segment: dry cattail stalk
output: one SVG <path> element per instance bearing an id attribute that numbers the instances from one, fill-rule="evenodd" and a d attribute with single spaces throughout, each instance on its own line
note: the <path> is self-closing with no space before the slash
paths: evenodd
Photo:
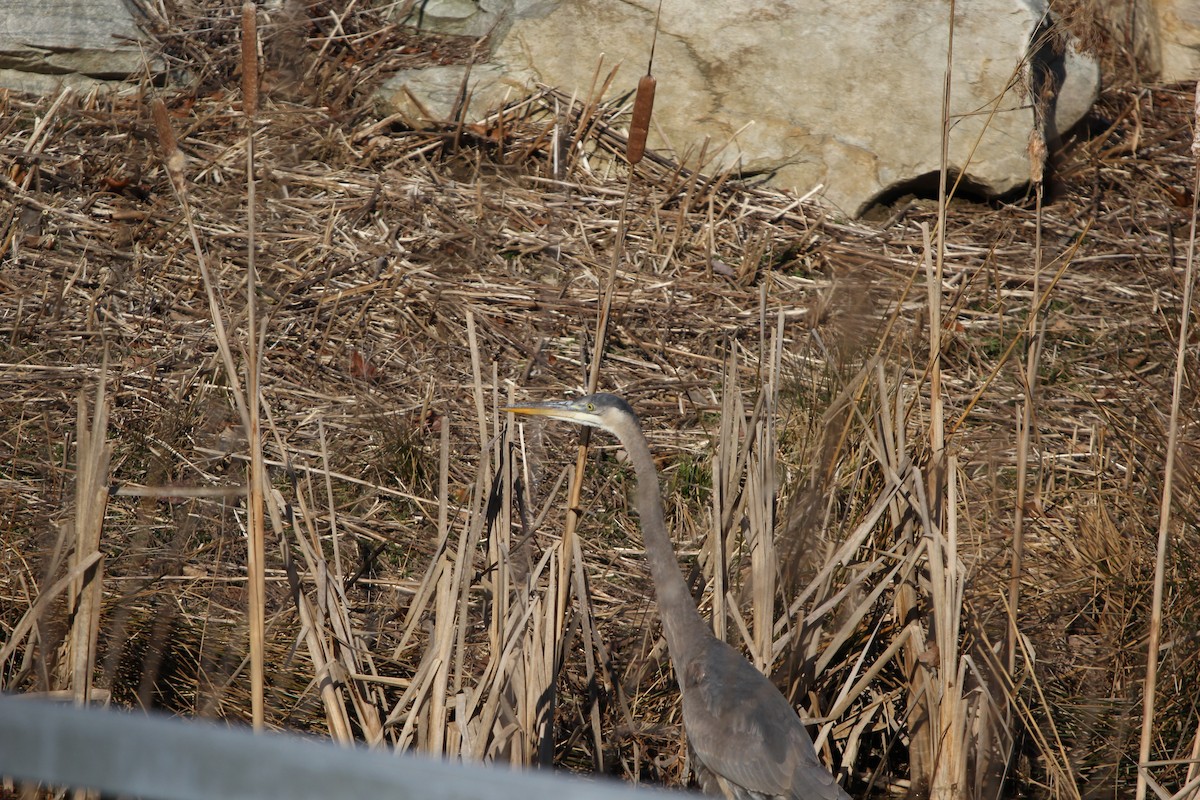
<path id="1" fill-rule="evenodd" d="M 168 174 L 177 192 L 182 193 L 184 189 L 184 176 L 183 172 L 185 161 L 183 154 L 179 149 L 171 125 L 168 113 L 162 100 L 157 98 L 151 103 L 152 114 Z"/>
<path id="2" fill-rule="evenodd" d="M 242 25 L 241 58 L 243 98 L 243 109 L 246 116 L 252 119 L 256 114 L 258 103 L 258 74 L 257 49 L 256 6 L 249 0 L 242 3 Z"/>
<path id="3" fill-rule="evenodd" d="M 656 79 L 648 73 L 639 80 L 632 118 L 629 138 L 627 148 L 627 158 L 631 165 L 635 165 L 642 159 L 645 149 L 653 107 L 656 84 Z"/>

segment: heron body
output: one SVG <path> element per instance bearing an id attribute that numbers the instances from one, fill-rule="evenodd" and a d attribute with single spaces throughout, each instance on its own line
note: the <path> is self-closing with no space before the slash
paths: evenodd
<path id="1" fill-rule="evenodd" d="M 654 583 L 666 641 L 682 694 L 683 720 L 697 777 L 707 792 L 724 794 L 727 798 L 784 798 L 790 800 L 850 800 L 829 771 L 819 761 L 812 742 L 799 717 L 775 686 L 727 643 L 716 638 L 699 613 L 680 570 L 666 527 L 656 467 L 638 418 L 626 402 L 616 395 L 601 393 L 570 401 L 552 401 L 509 408 L 514 413 L 544 416 L 599 428 L 617 437 L 629 455 L 637 476 L 636 502 L 650 571 Z"/>

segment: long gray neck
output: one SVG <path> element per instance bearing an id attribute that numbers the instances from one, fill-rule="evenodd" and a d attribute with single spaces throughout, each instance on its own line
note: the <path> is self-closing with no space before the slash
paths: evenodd
<path id="1" fill-rule="evenodd" d="M 655 587 L 664 633 L 671 655 L 677 666 L 685 665 L 697 651 L 698 647 L 712 637 L 711 629 L 699 614 L 679 567 L 674 549 L 667 532 L 657 473 L 651 452 L 641 437 L 621 437 L 620 438 L 634 465 L 637 477 L 636 500 L 648 563 Z"/>

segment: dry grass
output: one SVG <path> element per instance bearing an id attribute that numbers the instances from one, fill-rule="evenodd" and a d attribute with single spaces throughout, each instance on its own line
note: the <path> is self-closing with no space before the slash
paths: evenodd
<path id="1" fill-rule="evenodd" d="M 621 166 L 628 106 L 542 91 L 480 124 L 413 133 L 373 117 L 366 92 L 375 78 L 412 61 L 469 58 L 470 44 L 407 33 L 360 7 L 264 27 L 264 84 L 256 113 L 244 114 L 236 90 L 238 13 L 213 5 L 162 23 L 169 58 L 194 70 L 189 90 L 120 97 L 1 98 L 0 145 L 11 157 L 0 183 L 4 269 L 0 274 L 0 506 L 3 510 L 0 688 L 253 721 L 249 538 L 255 486 L 263 499 L 263 723 L 472 758 L 561 765 L 677 784 L 687 775 L 678 703 L 627 498 L 632 476 L 608 443 L 596 440 L 569 479 L 570 434 L 507 426 L 498 409 L 512 398 L 574 393 L 594 376 L 636 404 L 660 461 L 669 519 L 705 614 L 815 720 L 819 748 L 859 792 L 966 780 L 972 797 L 1015 791 L 1057 797 L 1125 793 L 1133 787 L 1187 241 L 1192 214 L 1191 94 L 1175 87 L 1117 84 L 1105 94 L 1087 137 L 1065 141 L 1045 194 L 1001 204 L 950 203 L 940 237 L 936 203 L 902 200 L 873 225 L 833 219 L 792 197 L 646 154 L 631 178 Z M 1193 332 L 1181 374 L 1151 755 L 1158 783 L 1180 785 L 1197 731 L 1197 376 Z M 165 158 L 150 109 L 160 99 L 184 163 Z M 568 479 L 580 499 L 576 535 L 561 536 Z M 254 191 L 246 189 L 247 122 L 253 122 Z M 264 479 L 247 477 L 259 441 Z"/>

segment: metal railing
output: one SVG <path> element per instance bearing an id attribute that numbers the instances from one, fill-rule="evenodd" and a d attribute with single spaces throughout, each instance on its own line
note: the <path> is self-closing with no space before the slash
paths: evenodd
<path id="1" fill-rule="evenodd" d="M 271 797 L 319 800 L 531 800 L 547 797 L 557 800 L 649 800 L 681 796 L 660 790 L 640 790 L 610 779 L 589 780 L 557 773 L 449 762 L 422 756 L 340 747 L 326 741 L 289 734 L 259 734 L 208 722 L 73 706 L 17 696 L 0 696 L 0 776 L 23 782 L 99 790 L 106 793 L 160 800 L 261 800 Z"/>

